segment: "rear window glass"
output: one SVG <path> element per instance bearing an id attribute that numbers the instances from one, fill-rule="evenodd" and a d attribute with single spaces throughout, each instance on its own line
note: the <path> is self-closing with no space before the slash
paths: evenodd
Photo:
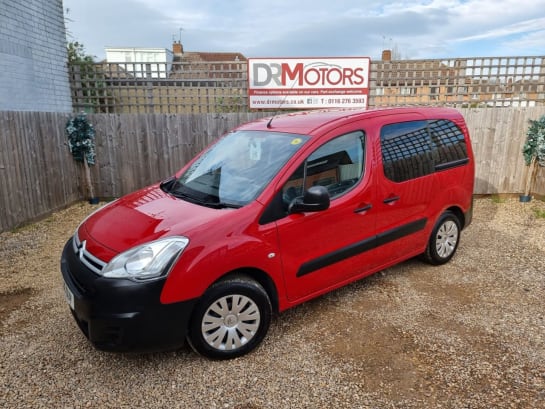
<path id="1" fill-rule="evenodd" d="M 395 182 L 400 182 L 419 177 L 466 163 L 468 158 L 466 141 L 463 132 L 454 122 L 444 119 L 437 120 L 411 121 L 385 125 L 381 130 L 381 146 L 384 172 L 386 177 Z"/>
<path id="2" fill-rule="evenodd" d="M 434 120 L 429 122 L 429 129 L 430 131 L 432 144 L 434 145 L 435 155 L 435 165 L 442 165 L 462 160 L 467 158 L 467 148 L 464 135 L 458 126 L 451 121 L 442 119 L 444 120 Z"/>

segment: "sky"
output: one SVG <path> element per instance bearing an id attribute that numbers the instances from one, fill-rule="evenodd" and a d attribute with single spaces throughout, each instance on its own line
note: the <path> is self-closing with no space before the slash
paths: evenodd
<path id="1" fill-rule="evenodd" d="M 412 59 L 505 56 L 545 56 L 545 0 L 407 0 L 393 1 L 371 0 L 98 0 L 63 0 L 68 41 L 77 41 L 83 44 L 87 53 L 101 60 L 105 58 L 104 47 L 147 47 L 172 49 L 173 41 L 181 41 L 185 51 L 216 52 L 240 52 L 247 57 L 343 57 L 360 56 L 380 59 L 382 49 L 392 49 L 397 59 Z"/>

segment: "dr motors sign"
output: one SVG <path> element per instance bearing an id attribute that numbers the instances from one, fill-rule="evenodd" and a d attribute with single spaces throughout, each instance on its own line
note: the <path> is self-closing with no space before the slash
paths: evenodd
<path id="1" fill-rule="evenodd" d="M 249 107 L 256 109 L 279 108 L 294 109 L 367 107 L 369 86 L 369 75 L 370 59 L 366 57 L 348 57 L 344 58 L 284 58 L 280 59 L 264 58 L 254 58 L 248 59 L 249 97 Z"/>

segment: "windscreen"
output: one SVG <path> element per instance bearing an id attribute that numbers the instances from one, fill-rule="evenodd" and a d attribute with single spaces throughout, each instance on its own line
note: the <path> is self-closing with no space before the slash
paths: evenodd
<path id="1" fill-rule="evenodd" d="M 216 207 L 240 207 L 255 199 L 263 190 L 282 167 L 304 144 L 308 140 L 308 136 L 284 133 L 263 131 L 236 131 L 228 134 L 201 155 L 181 176 L 173 185 L 170 192 L 176 196 L 205 205 Z"/>

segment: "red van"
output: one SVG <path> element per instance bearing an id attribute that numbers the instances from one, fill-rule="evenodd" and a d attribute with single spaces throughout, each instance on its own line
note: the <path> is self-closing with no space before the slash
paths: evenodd
<path id="1" fill-rule="evenodd" d="M 265 337 L 273 313 L 279 312 L 417 255 L 435 266 L 448 262 L 456 252 L 462 229 L 471 223 L 474 161 L 467 127 L 459 111 L 443 108 L 396 108 L 392 109 L 320 111 L 288 114 L 245 124 L 228 133 L 167 180 L 113 201 L 88 217 L 68 241 L 62 254 L 61 267 L 69 308 L 82 331 L 98 349 L 114 351 L 146 351 L 180 348 L 186 339 L 199 354 L 219 359 L 237 357 L 254 349 Z"/>

